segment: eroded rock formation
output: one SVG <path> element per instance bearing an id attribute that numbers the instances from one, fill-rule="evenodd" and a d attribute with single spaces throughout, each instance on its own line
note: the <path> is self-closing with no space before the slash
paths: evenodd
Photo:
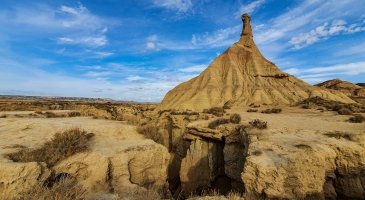
<path id="1" fill-rule="evenodd" d="M 198 111 L 217 106 L 221 107 L 228 102 L 234 107 L 240 107 L 249 105 L 253 103 L 260 104 L 283 104 L 290 105 L 309 97 L 318 96 L 328 99 L 348 103 L 354 103 L 352 100 L 342 93 L 331 92 L 317 87 L 312 86 L 292 76 L 281 71 L 276 65 L 265 58 L 259 51 L 254 42 L 249 15 L 242 15 L 243 27 L 240 40 L 227 49 L 224 53 L 218 56 L 199 76 L 192 79 L 179 85 L 167 93 L 158 109 L 162 110 L 167 109 L 189 109 Z"/>

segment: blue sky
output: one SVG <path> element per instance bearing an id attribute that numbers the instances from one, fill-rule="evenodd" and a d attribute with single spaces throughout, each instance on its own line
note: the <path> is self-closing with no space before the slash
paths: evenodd
<path id="1" fill-rule="evenodd" d="M 182 82 L 196 76 L 207 67 L 212 60 L 239 39 L 241 28 L 240 15 L 246 11 L 251 15 L 255 41 L 264 55 L 282 69 L 312 84 L 334 78 L 339 78 L 353 82 L 365 82 L 365 1 L 359 0 L 213 0 L 126 0 L 52 1 L 0 0 L 0 94 L 95 97 L 109 98 L 124 100 L 159 102 L 167 91 Z"/>

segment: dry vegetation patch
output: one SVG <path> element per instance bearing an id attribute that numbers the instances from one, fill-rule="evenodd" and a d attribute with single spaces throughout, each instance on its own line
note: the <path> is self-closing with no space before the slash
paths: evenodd
<path id="1" fill-rule="evenodd" d="M 273 108 L 271 109 L 266 109 L 261 112 L 262 113 L 268 114 L 275 113 L 275 114 L 283 112 L 282 111 L 282 109 L 280 108 Z"/>
<path id="2" fill-rule="evenodd" d="M 71 178 L 64 178 L 54 184 L 50 187 L 44 186 L 40 184 L 35 185 L 31 190 L 25 193 L 19 195 L 19 200 L 71 200 L 69 199 L 76 200 L 84 200 L 86 195 L 86 190 L 73 179 Z"/>
<path id="3" fill-rule="evenodd" d="M 224 108 L 220 107 L 213 107 L 209 109 L 205 109 L 204 108 L 203 113 L 207 113 L 212 114 L 218 117 L 222 117 L 225 113 L 225 112 Z"/>
<path id="4" fill-rule="evenodd" d="M 137 127 L 137 132 L 143 135 L 147 138 L 152 139 L 154 141 L 158 143 L 163 144 L 163 139 L 159 133 L 157 127 L 151 124 L 146 124 L 148 125 L 141 125 Z"/>
<path id="5" fill-rule="evenodd" d="M 328 110 L 339 112 L 340 115 L 342 111 L 343 111 L 348 113 L 349 112 L 342 109 L 347 109 L 352 112 L 357 113 L 363 113 L 365 112 L 365 108 L 363 105 L 353 104 L 347 104 L 335 101 L 327 100 L 324 99 L 320 97 L 312 97 L 304 100 L 297 105 L 299 105 L 305 108 L 307 107 L 310 108 L 314 107 L 318 107 L 318 106 L 326 108 Z"/>
<path id="6" fill-rule="evenodd" d="M 230 122 L 234 124 L 239 124 L 241 121 L 241 116 L 240 115 L 235 113 L 236 114 L 231 115 L 230 118 Z"/>
<path id="7" fill-rule="evenodd" d="M 266 129 L 268 125 L 267 126 L 267 122 L 259 119 L 255 119 L 255 120 L 249 122 L 250 125 L 255 128 L 262 129 Z"/>
<path id="8" fill-rule="evenodd" d="M 208 124 L 208 128 L 213 129 L 214 129 L 223 124 L 227 124 L 230 123 L 230 119 L 223 118 L 220 118 L 216 119 L 212 121 Z"/>
<path id="9" fill-rule="evenodd" d="M 339 113 L 337 114 L 344 115 L 351 115 L 353 113 L 350 109 L 346 108 L 340 108 L 337 112 Z"/>
<path id="10" fill-rule="evenodd" d="M 257 109 L 251 108 L 246 111 L 248 112 L 257 112 L 259 110 Z"/>
<path id="11" fill-rule="evenodd" d="M 357 114 L 355 115 L 354 115 L 351 117 L 350 117 L 348 121 L 352 123 L 361 123 L 365 121 L 365 117 L 361 116 L 363 115 Z"/>
<path id="12" fill-rule="evenodd" d="M 54 166 L 58 162 L 74 154 L 88 150 L 89 146 L 89 140 L 95 135 L 92 133 L 88 133 L 81 129 L 77 128 L 73 128 L 63 132 L 59 132 L 55 134 L 52 140 L 46 142 L 42 147 L 35 149 L 24 148 L 17 152 L 8 154 L 8 157 L 12 160 L 16 162 L 45 162 L 49 166 Z"/>

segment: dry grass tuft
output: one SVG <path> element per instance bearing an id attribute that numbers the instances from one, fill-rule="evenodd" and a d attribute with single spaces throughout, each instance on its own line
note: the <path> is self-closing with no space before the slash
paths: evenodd
<path id="1" fill-rule="evenodd" d="M 72 111 L 72 112 L 67 113 L 68 117 L 76 117 L 81 116 L 81 113 L 76 111 Z"/>
<path id="2" fill-rule="evenodd" d="M 202 112 L 212 114 L 218 117 L 222 117 L 225 113 L 225 112 L 224 108 L 218 107 L 214 107 L 209 109 L 204 109 L 204 111 Z"/>
<path id="3" fill-rule="evenodd" d="M 152 188 L 140 188 L 133 191 L 134 192 L 130 195 L 132 196 L 128 196 L 127 199 L 134 200 L 157 200 L 162 198 L 157 190 L 158 189 Z M 121 198 L 119 199 L 123 199 L 125 198 Z"/>
<path id="4" fill-rule="evenodd" d="M 88 150 L 89 147 L 88 142 L 95 135 L 92 133 L 88 133 L 85 131 L 78 128 L 74 128 L 65 131 L 56 133 L 52 139 L 53 140 L 48 141 L 41 147 L 36 149 L 32 149 L 24 148 L 17 152 L 8 154 L 8 157 L 12 160 L 16 162 L 45 162 L 49 166 L 54 166 L 58 162 L 74 154 Z"/>
<path id="5" fill-rule="evenodd" d="M 19 195 L 19 200 L 71 200 L 69 199 L 76 200 L 83 200 L 87 198 L 85 198 L 86 192 L 86 190 L 73 179 L 69 178 L 64 178 L 57 182 L 51 187 L 41 186 L 43 185 L 38 184 L 33 187 L 32 190 L 25 193 Z"/>
<path id="6" fill-rule="evenodd" d="M 208 124 L 208 128 L 213 129 L 214 129 L 223 124 L 227 124 L 230 123 L 230 119 L 220 118 L 218 119 L 216 119 L 212 121 Z"/>
<path id="7" fill-rule="evenodd" d="M 346 108 L 340 108 L 337 112 L 339 113 L 337 114 L 344 115 L 351 115 L 353 113 L 350 109 Z"/>
<path id="8" fill-rule="evenodd" d="M 255 119 L 255 120 L 249 122 L 249 124 L 253 127 L 260 129 L 266 129 L 267 127 L 267 122 L 259 119 Z"/>
<path id="9" fill-rule="evenodd" d="M 356 115 L 352 115 L 354 116 L 349 118 L 349 122 L 354 123 L 361 123 L 365 121 L 365 117 L 361 116 L 363 115 L 357 114 Z"/>
<path id="10" fill-rule="evenodd" d="M 259 110 L 251 108 L 246 111 L 248 112 L 257 112 Z"/>
<path id="11" fill-rule="evenodd" d="M 274 108 L 270 109 L 266 109 L 261 112 L 262 113 L 268 114 L 275 113 L 276 114 L 277 113 L 281 113 L 282 111 L 282 109 L 280 108 Z"/>
<path id="12" fill-rule="evenodd" d="M 163 139 L 161 135 L 159 134 L 158 129 L 157 127 L 152 125 L 153 124 L 148 124 L 146 125 L 142 125 L 137 127 L 137 132 L 143 135 L 147 138 L 151 139 L 156 142 L 158 143 L 163 144 Z"/>
<path id="13" fill-rule="evenodd" d="M 238 114 L 234 114 L 230 116 L 230 122 L 234 124 L 239 124 L 241 121 L 241 116 Z"/>
<path id="14" fill-rule="evenodd" d="M 243 198 L 242 194 L 241 194 L 237 192 L 229 192 L 227 196 L 228 200 L 239 200 L 243 199 Z"/>

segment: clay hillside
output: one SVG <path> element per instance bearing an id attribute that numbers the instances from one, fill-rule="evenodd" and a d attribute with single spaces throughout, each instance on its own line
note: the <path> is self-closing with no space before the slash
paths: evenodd
<path id="1" fill-rule="evenodd" d="M 338 101 L 345 103 L 353 103 L 352 100 L 342 93 L 328 91 L 324 89 L 309 85 L 303 81 L 298 79 L 293 76 L 283 72 L 273 63 L 266 59 L 260 52 L 254 43 L 249 14 L 242 14 L 243 28 L 241 35 L 240 40 L 227 49 L 224 53 L 217 57 L 199 76 L 192 79 L 179 85 L 172 90 L 168 92 L 158 109 L 162 110 L 171 109 L 187 109 L 199 111 L 208 108 L 227 105 L 233 108 L 236 108 L 249 105 L 253 103 L 258 104 L 263 104 L 276 105 L 280 104 L 291 105 L 308 97 L 319 96 L 326 99 Z"/>
<path id="2" fill-rule="evenodd" d="M 334 80 L 329 80 L 322 83 L 316 84 L 316 86 L 323 88 L 336 90 L 341 92 L 345 94 L 350 97 L 365 97 L 365 87 L 358 85 L 345 81 L 338 79 L 332 79 Z"/>

